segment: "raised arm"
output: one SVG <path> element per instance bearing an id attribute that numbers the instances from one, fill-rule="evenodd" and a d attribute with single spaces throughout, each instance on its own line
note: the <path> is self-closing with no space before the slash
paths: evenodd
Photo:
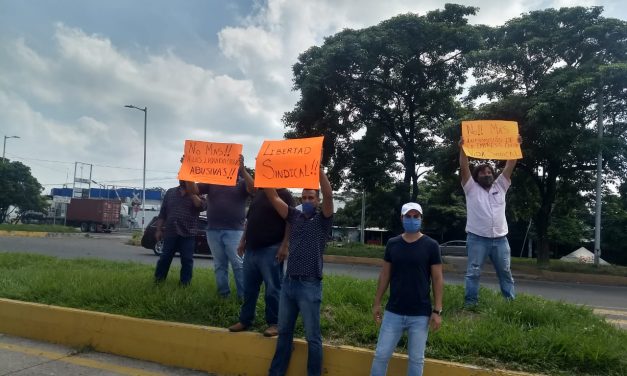
<path id="1" fill-rule="evenodd" d="M 503 176 L 507 178 L 510 182 L 511 180 L 511 176 L 516 165 L 517 161 L 518 160 L 507 160 L 504 168 L 502 172 Z M 520 144 L 522 143 L 522 139 L 520 135 L 518 137 L 518 143 Z"/>
<path id="2" fill-rule="evenodd" d="M 250 175 L 245 167 L 244 163 L 244 159 L 243 155 L 240 154 L 240 163 L 239 172 L 244 179 L 245 180 L 246 188 L 249 194 L 252 194 L 254 189 L 254 181 L 251 175 Z"/>
<path id="3" fill-rule="evenodd" d="M 322 168 L 320 170 L 320 184 L 321 192 L 323 196 L 322 205 L 321 204 L 323 216 L 327 218 L 332 217 L 334 208 L 333 205 L 333 192 L 329 181 L 327 177 Z"/>
<path id="4" fill-rule="evenodd" d="M 264 190 L 270 202 L 280 216 L 284 219 L 286 219 L 288 214 L 288 205 L 280 197 L 277 192 L 275 188 L 265 188 Z"/>
<path id="5" fill-rule="evenodd" d="M 459 142 L 459 154 L 460 172 L 461 182 L 462 186 L 466 186 L 465 185 L 471 177 L 471 173 L 469 165 L 469 161 L 467 156 L 463 148 L 464 141 L 462 137 Z"/>
<path id="6" fill-rule="evenodd" d="M 380 272 L 378 280 L 377 289 L 374 301 L 372 310 L 373 318 L 377 324 L 381 323 L 382 316 L 381 309 L 381 300 L 389 285 L 391 272 L 391 263 L 385 261 Z"/>

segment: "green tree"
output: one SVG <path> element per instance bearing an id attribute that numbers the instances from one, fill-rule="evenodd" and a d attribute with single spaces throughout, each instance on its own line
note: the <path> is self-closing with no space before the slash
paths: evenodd
<path id="1" fill-rule="evenodd" d="M 431 171 L 419 184 L 420 193 L 418 199 L 423 209 L 424 224 L 423 231 L 441 242 L 449 240 L 465 239 L 466 209 L 463 191 L 458 176 L 451 174 L 442 175 Z"/>
<path id="2" fill-rule="evenodd" d="M 467 16 L 475 14 L 476 8 L 447 4 L 444 9 L 430 12 L 425 15 L 407 14 L 397 16 L 372 27 L 359 30 L 345 30 L 326 39 L 322 46 L 311 48 L 299 56 L 298 62 L 293 66 L 295 89 L 300 91 L 301 97 L 295 108 L 284 115 L 284 122 L 289 129 L 285 136 L 289 138 L 324 134 L 325 138 L 325 152 L 330 160 L 330 177 L 335 184 L 350 182 L 354 189 L 379 193 L 378 187 L 388 187 L 402 175 L 402 201 L 415 200 L 418 194 L 418 175 L 416 169 L 427 161 L 429 153 L 437 144 L 435 136 L 440 125 L 454 115 L 457 105 L 454 98 L 461 93 L 467 69 L 464 54 L 478 47 L 480 43 L 480 34 L 475 26 L 468 25 Z"/>
<path id="3" fill-rule="evenodd" d="M 9 213 L 11 207 L 18 207 L 22 212 L 28 210 L 41 210 L 45 207 L 45 203 L 40 194 L 43 188 L 36 179 L 31 175 L 30 168 L 19 162 L 11 162 L 7 159 L 0 159 L 0 224 L 5 221 Z"/>
<path id="4" fill-rule="evenodd" d="M 519 162 L 517 170 L 525 172 L 536 188 L 539 196 L 538 210 L 533 214 L 539 246 L 538 263 L 548 263 L 550 254 L 550 226 L 561 181 L 575 181 L 589 186 L 594 177 L 586 172 L 595 171 L 596 157 L 600 146 L 597 140 L 595 127 L 598 97 L 605 101 L 604 122 L 608 124 L 603 145 L 605 174 L 621 174 L 627 170 L 626 110 L 627 44 L 627 22 L 601 17 L 602 7 L 587 8 L 577 7 L 536 11 L 511 20 L 487 34 L 489 48 L 474 54 L 474 74 L 478 82 L 470 89 L 469 100 L 484 96 L 495 101 L 482 106 L 475 116 L 482 118 L 494 118 L 518 121 L 523 139 L 523 160 Z"/>
<path id="5" fill-rule="evenodd" d="M 618 263 L 627 266 L 627 181 L 620 186 L 618 195 L 607 191 L 604 196 L 602 208 L 602 230 L 601 243 L 602 257 L 607 261 L 613 263 Z"/>

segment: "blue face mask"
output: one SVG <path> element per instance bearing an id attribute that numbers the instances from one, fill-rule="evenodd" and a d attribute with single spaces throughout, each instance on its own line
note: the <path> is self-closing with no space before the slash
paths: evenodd
<path id="1" fill-rule="evenodd" d="M 315 214 L 315 210 L 316 208 L 313 203 L 309 202 L 303 202 L 302 205 L 302 212 L 307 216 L 312 216 Z"/>
<path id="2" fill-rule="evenodd" d="M 411 218 L 403 217 L 402 222 L 403 227 L 406 233 L 417 233 L 421 228 L 421 219 L 419 218 Z"/>

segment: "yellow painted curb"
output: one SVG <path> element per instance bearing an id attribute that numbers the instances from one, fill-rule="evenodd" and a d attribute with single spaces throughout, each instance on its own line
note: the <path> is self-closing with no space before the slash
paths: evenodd
<path id="1" fill-rule="evenodd" d="M 24 237 L 33 237 L 40 238 L 47 237 L 49 232 L 22 231 L 10 231 L 0 230 L 0 236 Z"/>
<path id="2" fill-rule="evenodd" d="M 123 316 L 5 299 L 0 299 L 0 332 L 12 335 L 62 344 L 75 347 L 89 346 L 98 351 L 174 366 L 195 369 L 225 375 L 266 375 L 276 344 L 276 338 L 266 338 L 257 333 L 229 333 L 226 329 L 127 317 Z M 324 345 L 324 374 L 330 376 L 348 376 L 369 374 L 373 351 L 347 346 Z M 530 374 L 500 370 L 489 370 L 455 363 L 426 359 L 425 364 L 425 376 L 521 376 Z M 293 353 L 288 371 L 289 376 L 302 375 L 306 367 L 307 348 L 304 340 L 295 340 Z M 406 374 L 407 359 L 405 355 L 395 354 L 389 363 L 388 373 L 392 375 Z"/>

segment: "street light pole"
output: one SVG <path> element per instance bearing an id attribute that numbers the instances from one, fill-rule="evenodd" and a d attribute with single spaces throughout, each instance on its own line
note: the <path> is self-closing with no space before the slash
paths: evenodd
<path id="1" fill-rule="evenodd" d="M 145 204 L 146 190 L 145 186 L 146 178 L 146 148 L 147 126 L 147 107 L 142 108 L 131 105 L 125 105 L 125 107 L 130 108 L 136 109 L 144 112 L 144 135 L 143 158 L 143 175 L 142 198 L 142 231 L 146 230 L 145 229 Z"/>
<path id="2" fill-rule="evenodd" d="M 6 140 L 10 138 L 21 138 L 18 136 L 6 136 L 5 134 L 4 138 L 3 147 L 3 151 L 2 158 L 4 162 L 5 156 L 6 144 Z"/>

